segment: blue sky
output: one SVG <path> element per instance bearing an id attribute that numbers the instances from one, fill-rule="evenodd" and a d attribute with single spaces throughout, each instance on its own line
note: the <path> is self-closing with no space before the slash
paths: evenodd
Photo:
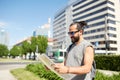
<path id="1" fill-rule="evenodd" d="M 10 40 L 9 45 L 13 45 L 14 44 L 18 41 L 26 37 L 31 36 L 32 36 L 32 32 L 37 28 L 40 26 L 41 26 L 46 23 L 47 23 L 49 16 L 52 20 L 53 21 L 54 16 L 57 11 L 58 10 L 62 8 L 67 4 L 69 0 L 0 0 L 0 27 L 4 28 L 9 34 L 9 36 Z"/>

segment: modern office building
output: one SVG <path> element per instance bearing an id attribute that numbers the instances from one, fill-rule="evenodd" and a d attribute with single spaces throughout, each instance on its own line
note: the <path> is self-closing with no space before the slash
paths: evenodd
<path id="1" fill-rule="evenodd" d="M 95 45 L 96 51 L 96 53 L 99 53 L 120 54 L 120 26 L 120 15 L 119 17 L 120 11 L 120 0 L 73 0 L 75 1 L 70 0 L 66 6 L 67 7 L 65 7 L 57 12 L 55 15 L 53 23 L 53 38 L 57 41 L 54 41 L 54 45 L 53 49 L 55 50 L 61 48 L 62 45 L 65 45 L 64 49 L 65 48 L 70 44 L 70 38 L 68 38 L 67 34 L 70 23 L 74 21 L 86 21 L 88 25 L 84 28 L 84 38 L 89 41 L 94 45 Z"/>
<path id="2" fill-rule="evenodd" d="M 7 31 L 4 30 L 6 29 L 0 28 L 0 44 L 2 44 L 8 46 L 9 44 L 9 39 Z"/>

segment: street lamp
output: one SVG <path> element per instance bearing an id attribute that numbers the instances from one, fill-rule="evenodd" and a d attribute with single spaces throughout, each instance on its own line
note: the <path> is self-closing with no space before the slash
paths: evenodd
<path id="1" fill-rule="evenodd" d="M 36 53 L 38 53 L 38 45 L 36 45 Z"/>
<path id="2" fill-rule="evenodd" d="M 107 45 L 109 45 L 108 40 L 108 34 L 107 25 L 108 27 L 107 22 L 107 16 L 105 16 L 105 44 L 106 56 L 108 54 L 108 50 L 109 46 Z"/>
<path id="3" fill-rule="evenodd" d="M 64 40 L 62 42 L 62 49 L 66 49 L 69 45 L 70 44 L 70 40 L 68 34 L 66 34 Z"/>

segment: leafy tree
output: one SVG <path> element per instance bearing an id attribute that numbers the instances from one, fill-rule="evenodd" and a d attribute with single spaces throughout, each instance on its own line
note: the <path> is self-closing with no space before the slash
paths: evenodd
<path id="1" fill-rule="evenodd" d="M 8 56 L 9 52 L 9 51 L 6 45 L 0 44 L 0 57 L 4 56 Z"/>
<path id="2" fill-rule="evenodd" d="M 16 55 L 17 56 L 18 56 L 22 54 L 22 50 L 20 46 L 13 46 L 13 47 L 10 51 L 10 56 L 13 56 L 14 59 Z"/>
<path id="3" fill-rule="evenodd" d="M 30 49 L 30 43 L 26 41 L 25 40 L 22 44 L 23 51 L 22 49 L 22 51 L 25 56 L 25 60 L 26 58 L 26 56 Z"/>
<path id="4" fill-rule="evenodd" d="M 48 44 L 47 45 L 48 42 L 47 37 L 43 36 L 38 36 L 37 39 L 38 51 L 40 53 L 46 53 L 46 51 Z"/>
<path id="5" fill-rule="evenodd" d="M 34 61 L 35 59 L 35 52 L 37 52 L 36 49 L 37 51 L 37 47 L 38 49 L 38 53 L 45 53 L 46 51 L 47 46 L 49 46 L 47 44 L 48 40 L 47 42 L 47 37 L 43 36 L 40 36 L 40 35 L 36 37 L 32 37 L 31 40 L 31 49 L 34 54 Z"/>
<path id="6" fill-rule="evenodd" d="M 34 61 L 35 59 L 35 54 L 37 46 L 37 38 L 36 37 L 32 37 L 31 40 L 31 49 L 34 54 Z"/>

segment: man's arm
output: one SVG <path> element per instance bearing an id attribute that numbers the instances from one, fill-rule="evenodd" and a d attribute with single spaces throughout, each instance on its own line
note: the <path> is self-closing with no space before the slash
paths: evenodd
<path id="1" fill-rule="evenodd" d="M 85 51 L 84 58 L 84 62 L 83 66 L 75 67 L 70 67 L 58 64 L 55 64 L 54 67 L 57 72 L 65 74 L 64 73 L 80 74 L 85 74 L 91 71 L 92 65 L 94 58 L 94 52 L 92 47 L 87 47 Z"/>

